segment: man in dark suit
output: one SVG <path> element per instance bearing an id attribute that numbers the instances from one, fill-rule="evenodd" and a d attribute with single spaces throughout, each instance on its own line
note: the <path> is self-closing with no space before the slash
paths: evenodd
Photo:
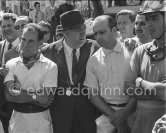
<path id="1" fill-rule="evenodd" d="M 15 28 L 15 22 L 17 18 L 17 16 L 15 14 L 11 13 L 4 13 L 2 17 L 2 20 L 0 21 L 0 25 L 2 29 L 2 33 L 5 40 L 1 41 L 0 44 L 0 63 L 1 65 L 5 64 L 5 53 L 10 49 L 13 47 L 17 46 L 19 42 L 19 40 L 17 32 Z M 6 117 L 0 113 L 0 118 L 4 127 L 5 133 L 9 132 L 8 131 L 8 121 L 9 121 L 12 110 L 12 105 L 5 100 L 3 93 L 4 86 L 3 85 L 3 81 L 4 77 L 1 73 L 0 75 L 0 98 L 1 96 L 0 103 L 0 110 L 5 111 L 8 115 L 8 117 Z"/>
<path id="2" fill-rule="evenodd" d="M 54 131 L 56 133 L 96 133 L 96 129 L 94 112 L 94 108 L 88 99 L 88 90 L 83 85 L 85 77 L 86 67 L 87 62 L 89 57 L 97 50 L 97 46 L 96 41 L 86 40 L 85 30 L 86 30 L 83 17 L 78 10 L 73 10 L 65 13 L 61 15 L 61 23 L 63 28 L 64 38 L 61 39 L 43 48 L 43 54 L 57 64 L 58 68 L 58 87 L 57 91 L 55 95 L 55 99 L 50 108 L 53 125 Z"/>

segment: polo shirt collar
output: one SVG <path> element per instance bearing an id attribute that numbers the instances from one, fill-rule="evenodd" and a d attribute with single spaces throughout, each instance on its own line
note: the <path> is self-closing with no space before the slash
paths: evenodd
<path id="1" fill-rule="evenodd" d="M 47 62 L 47 58 L 42 55 L 44 54 L 40 54 L 40 58 L 39 56 L 38 62 L 42 62 L 43 63 Z M 23 64 L 23 60 L 21 56 L 19 56 L 17 62 L 22 62 Z"/>
<path id="2" fill-rule="evenodd" d="M 121 43 L 117 38 L 117 42 L 115 43 L 117 43 L 113 50 L 109 50 L 109 49 L 102 48 L 104 53 L 106 54 L 104 55 L 106 55 L 112 52 L 116 52 L 121 53 L 122 49 L 122 47 Z"/>

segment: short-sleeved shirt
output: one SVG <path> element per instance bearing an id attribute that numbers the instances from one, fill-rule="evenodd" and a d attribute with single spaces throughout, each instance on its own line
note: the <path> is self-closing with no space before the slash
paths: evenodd
<path id="1" fill-rule="evenodd" d="M 135 84 L 135 81 L 137 77 L 141 77 L 145 80 L 152 82 L 162 82 L 162 79 L 166 73 L 166 58 L 160 61 L 150 61 L 150 58 L 146 51 L 146 49 L 150 47 L 152 45 L 154 45 L 154 41 L 153 41 L 146 44 L 140 46 L 136 49 L 135 50 L 131 59 L 130 66 L 126 72 L 125 81 L 129 81 Z M 156 100 L 142 100 L 138 99 L 137 101 L 137 105 L 144 108 L 149 108 L 164 107 L 164 102 Z"/>
<path id="2" fill-rule="evenodd" d="M 28 71 L 28 68 L 24 65 L 21 57 L 14 58 L 10 60 L 6 63 L 7 68 L 9 68 L 9 72 L 5 78 L 4 82 L 11 81 L 9 80 L 14 80 L 13 74 L 14 75 L 16 75 L 21 85 L 21 88 L 26 90 L 31 88 L 35 90 L 38 89 L 45 87 L 57 87 L 57 80 L 58 72 L 57 65 L 53 62 L 45 57 L 41 54 L 39 59 Z"/>
<path id="3" fill-rule="evenodd" d="M 100 91 L 100 96 L 108 103 L 118 104 L 125 103 L 127 102 L 129 97 L 124 94 L 123 91 L 124 83 L 124 79 L 123 75 L 126 70 L 127 65 L 129 65 L 130 60 L 130 56 L 127 49 L 123 46 L 122 46 L 120 42 L 118 40 L 117 44 L 113 50 L 109 50 L 104 48 L 100 48 L 93 56 L 92 55 L 88 61 L 86 73 L 86 77 L 84 85 L 91 88 L 98 88 Z"/>

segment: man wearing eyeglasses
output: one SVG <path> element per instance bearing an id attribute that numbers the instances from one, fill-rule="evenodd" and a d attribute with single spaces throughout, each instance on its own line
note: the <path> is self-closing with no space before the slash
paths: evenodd
<path id="1" fill-rule="evenodd" d="M 125 76 L 125 91 L 128 95 L 137 99 L 137 106 L 136 115 L 132 130 L 132 133 L 151 133 L 154 125 L 158 118 L 165 114 L 166 88 L 166 84 L 163 80 L 166 75 L 166 55 L 165 32 L 165 19 L 166 3 L 162 1 L 151 1 L 146 3 L 142 9 L 142 12 L 145 16 L 149 30 L 151 36 L 154 40 L 137 48 L 134 52 L 130 63 L 130 67 L 128 69 Z"/>
<path id="2" fill-rule="evenodd" d="M 15 28 L 17 31 L 17 35 L 18 33 L 19 40 L 21 40 L 22 31 L 25 25 L 31 22 L 31 21 L 28 16 L 21 16 L 17 17 L 15 24 Z M 20 42 L 18 45 L 9 50 L 5 53 L 5 62 L 6 62 L 11 59 L 19 56 L 20 48 Z"/>
<path id="3" fill-rule="evenodd" d="M 1 67 L 4 63 L 5 65 L 5 54 L 6 52 L 14 47 L 16 47 L 19 43 L 19 38 L 17 32 L 15 28 L 15 22 L 17 18 L 17 16 L 15 14 L 11 13 L 4 13 L 2 17 L 2 20 L 0 21 L 0 25 L 2 29 L 2 33 L 5 40 L 1 41 L 0 44 L 0 59 Z M 0 100 L 1 106 L 0 108 L 6 112 L 9 116 L 6 118 L 3 117 L 5 116 L 1 116 L 1 118 L 4 128 L 5 132 L 7 132 L 8 128 L 8 121 L 9 121 L 12 110 L 12 105 L 7 102 L 6 102 L 4 98 L 2 98 L 1 102 Z M 3 94 L 4 94 L 3 89 L 3 82 L 4 74 L 2 73 L 6 72 L 5 69 L 1 69 L 1 71 L 3 71 L 0 75 L 1 79 L 0 84 L 1 84 L 0 91 L 1 96 L 0 97 L 4 97 Z"/>

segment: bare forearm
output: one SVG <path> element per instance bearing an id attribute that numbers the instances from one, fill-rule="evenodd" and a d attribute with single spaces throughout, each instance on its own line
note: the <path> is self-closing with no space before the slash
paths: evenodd
<path id="1" fill-rule="evenodd" d="M 95 95 L 91 94 L 90 96 L 90 100 L 103 114 L 109 117 L 115 112 L 113 108 L 109 107 L 105 101 L 98 95 Z"/>
<path id="2" fill-rule="evenodd" d="M 22 103 L 33 102 L 32 96 L 28 95 L 24 92 L 22 92 L 18 95 L 14 95 L 9 92 L 5 92 L 5 94 L 7 101 L 8 101 L 16 103 Z"/>
<path id="3" fill-rule="evenodd" d="M 137 99 L 150 100 L 154 99 L 153 100 L 155 99 L 151 96 L 147 94 L 146 93 L 143 88 L 139 88 L 135 86 L 136 85 L 127 81 L 125 81 L 124 86 L 124 93 L 129 96 L 133 97 Z"/>
<path id="4" fill-rule="evenodd" d="M 151 82 L 144 80 L 143 79 L 142 86 L 144 88 L 144 92 L 145 91 L 149 93 L 149 95 L 153 96 L 153 98 L 157 100 L 161 100 L 166 101 L 166 94 L 165 96 L 166 92 L 166 83 L 162 83 L 158 82 L 157 83 Z M 152 86 L 147 86 L 150 84 Z"/>

